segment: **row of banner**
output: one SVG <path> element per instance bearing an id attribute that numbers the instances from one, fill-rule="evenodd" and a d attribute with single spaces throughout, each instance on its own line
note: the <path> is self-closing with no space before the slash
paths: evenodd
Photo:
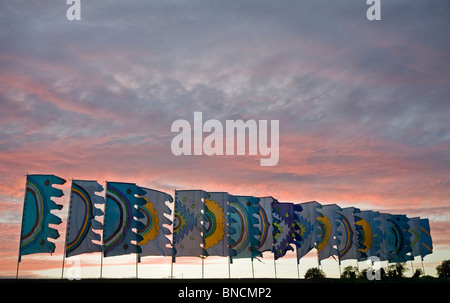
<path id="1" fill-rule="evenodd" d="M 313 248 L 317 249 L 319 262 L 332 256 L 339 260 L 354 259 L 362 262 L 372 256 L 378 257 L 381 261 L 402 262 L 432 253 L 432 241 L 428 219 L 383 213 L 351 207 L 342 208 L 335 204 L 323 205 L 317 202 L 295 203 L 279 202 L 272 197 L 235 196 L 224 192 L 208 192 L 201 190 L 175 190 L 175 206 L 169 207 L 174 198 L 166 193 L 138 186 L 132 183 L 106 182 L 106 192 L 104 197 L 97 194 L 105 189 L 96 181 L 72 180 L 65 244 L 65 257 L 93 252 L 103 252 L 104 257 L 136 253 L 140 256 L 172 256 L 173 260 L 181 256 L 229 256 L 231 263 L 234 258 L 254 258 L 262 256 L 262 252 L 271 251 L 276 259 L 283 257 L 287 251 L 296 251 L 298 261 Z M 50 211 L 63 208 L 50 198 L 63 196 L 63 191 L 54 187 L 65 183 L 65 179 L 52 175 L 27 175 L 20 243 L 19 263 L 22 255 L 55 251 L 55 244 L 50 240 L 59 238 L 59 232 L 48 224 L 61 224 L 61 219 Z M 104 216 L 103 223 L 97 220 L 98 216 Z"/>

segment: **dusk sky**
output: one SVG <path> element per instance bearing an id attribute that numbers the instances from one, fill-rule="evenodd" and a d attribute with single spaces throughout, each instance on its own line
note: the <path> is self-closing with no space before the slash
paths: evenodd
<path id="1" fill-rule="evenodd" d="M 226 191 L 235 195 L 272 196 L 280 201 L 303 202 L 314 200 L 319 202 L 429 218 L 436 257 L 430 271 L 443 259 L 450 259 L 450 7 L 449 1 L 382 0 L 381 21 L 367 21 L 367 1 L 283 0 L 163 0 L 121 1 L 81 0 L 81 21 L 67 21 L 65 0 L 15 1 L 0 0 L 0 277 L 15 276 L 26 173 L 54 174 L 66 179 L 131 182 L 173 194 L 174 189 L 202 189 L 208 191 Z M 174 156 L 171 151 L 171 124 L 178 119 L 187 119 L 192 125 L 195 111 L 203 113 L 203 120 L 279 120 L 279 163 L 271 167 L 260 167 L 260 156 Z M 24 265 L 24 276 L 46 276 L 40 270 L 60 267 L 68 208 L 63 208 L 58 214 L 65 222 L 57 227 L 61 235 L 53 258 L 42 255 L 23 257 L 48 262 Z M 70 182 L 62 187 L 66 195 L 58 201 L 68 206 Z"/>

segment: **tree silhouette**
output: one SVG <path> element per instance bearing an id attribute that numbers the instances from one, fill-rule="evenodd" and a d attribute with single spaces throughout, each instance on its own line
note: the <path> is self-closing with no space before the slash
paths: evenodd
<path id="1" fill-rule="evenodd" d="M 391 278 L 402 278 L 404 273 L 404 272 L 408 270 L 406 267 L 406 263 L 402 262 L 401 263 L 397 263 L 392 265 L 389 265 L 388 268 L 387 276 Z"/>
<path id="2" fill-rule="evenodd" d="M 355 279 L 358 275 L 359 277 L 359 272 L 357 268 L 353 266 L 348 266 L 346 267 L 345 267 L 341 275 L 341 278 L 350 279 Z"/>
<path id="3" fill-rule="evenodd" d="M 314 267 L 313 268 L 309 268 L 304 275 L 305 279 L 316 279 L 325 278 L 326 276 L 324 272 L 318 268 Z"/>
<path id="4" fill-rule="evenodd" d="M 423 275 L 423 270 L 419 268 L 417 268 L 414 273 L 413 276 L 413 278 L 417 278 Z"/>
<path id="5" fill-rule="evenodd" d="M 445 260 L 441 262 L 441 264 L 436 267 L 436 268 L 438 275 L 439 278 L 449 278 L 450 276 L 450 260 Z"/>

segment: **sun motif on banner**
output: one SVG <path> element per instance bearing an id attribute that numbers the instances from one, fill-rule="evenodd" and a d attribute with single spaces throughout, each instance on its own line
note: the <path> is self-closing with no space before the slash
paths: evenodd
<path id="1" fill-rule="evenodd" d="M 258 251 L 261 247 L 263 247 L 268 237 L 273 236 L 269 231 L 270 225 L 271 225 L 269 222 L 268 215 L 265 210 L 261 205 L 257 204 L 255 205 L 258 209 L 257 217 L 260 224 L 260 234 L 257 238 L 259 242 L 259 244 L 257 247 Z M 269 215 L 271 215 L 270 212 Z"/>
<path id="2" fill-rule="evenodd" d="M 139 206 L 138 208 L 145 217 L 145 222 L 144 220 L 145 227 L 138 231 L 138 234 L 142 236 L 143 240 L 138 243 L 138 245 L 146 245 L 149 241 L 153 241 L 158 235 L 159 231 L 159 221 L 156 210 L 154 207 L 153 203 L 150 202 L 147 197 L 142 196 L 141 198 L 146 199 L 146 204 L 143 206 Z"/>
<path id="3" fill-rule="evenodd" d="M 204 222 L 205 231 L 204 235 L 205 241 L 205 249 L 212 247 L 217 244 L 222 240 L 225 233 L 225 214 L 223 210 L 218 203 L 213 200 L 207 198 L 205 201 L 206 209 L 204 213 L 205 223 Z"/>
<path id="4" fill-rule="evenodd" d="M 352 229 L 351 224 L 344 214 L 339 212 L 337 212 L 338 216 L 339 214 L 338 219 L 342 225 L 342 233 L 338 239 L 339 243 L 338 245 L 338 249 L 339 257 L 343 257 L 344 256 L 349 252 L 353 245 L 353 235 L 354 233 Z"/>
<path id="5" fill-rule="evenodd" d="M 324 249 L 327 245 L 330 237 L 331 231 L 331 224 L 330 219 L 326 216 L 322 216 L 324 217 L 319 217 L 317 218 L 318 224 L 318 228 L 320 232 L 318 236 L 317 245 L 317 250 L 320 251 Z"/>
<path id="6" fill-rule="evenodd" d="M 360 220 L 355 222 L 355 224 L 361 226 L 360 233 L 363 240 L 363 247 L 359 247 L 359 251 L 364 253 L 368 251 L 372 246 L 373 242 L 373 238 L 372 229 L 370 225 L 366 220 L 362 219 Z"/>
<path id="7" fill-rule="evenodd" d="M 297 222 L 296 225 L 297 230 L 299 235 L 303 238 L 304 238 L 306 232 L 306 228 L 303 223 Z"/>
<path id="8" fill-rule="evenodd" d="M 179 201 L 175 201 L 175 208 L 173 226 L 173 232 L 174 242 L 177 243 L 180 241 L 193 230 L 193 228 L 197 226 L 197 220 L 195 220 L 193 213 L 192 214 L 186 206 Z"/>

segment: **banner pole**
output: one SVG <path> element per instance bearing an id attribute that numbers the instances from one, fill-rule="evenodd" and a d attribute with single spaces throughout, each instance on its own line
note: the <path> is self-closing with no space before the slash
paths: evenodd
<path id="1" fill-rule="evenodd" d="M 202 264 L 202 279 L 204 279 L 204 256 L 201 256 Z"/>
<path id="2" fill-rule="evenodd" d="M 342 275 L 341 268 L 341 263 L 340 254 L 338 250 L 337 254 L 338 256 L 338 261 L 339 269 L 340 279 Z"/>
<path id="3" fill-rule="evenodd" d="M 103 249 L 101 253 L 101 257 L 100 272 L 100 279 L 104 278 L 103 277 L 102 275 L 103 263 L 104 253 Z"/>
<path id="4" fill-rule="evenodd" d="M 251 258 L 252 273 L 252 277 L 255 278 L 254 273 L 254 269 L 253 258 Z"/>
<path id="5" fill-rule="evenodd" d="M 70 211 L 72 201 L 71 200 L 72 195 L 70 190 L 70 192 L 69 201 L 67 213 L 66 226 L 66 231 L 64 244 L 63 255 L 62 266 L 61 279 L 63 279 L 64 273 L 65 262 L 66 252 L 66 247 L 68 236 L 68 230 L 69 224 L 68 226 L 69 221 Z M 71 180 L 71 188 L 73 185 L 73 177 Z"/>
<path id="6" fill-rule="evenodd" d="M 106 211 L 107 203 L 106 205 L 107 195 L 107 190 L 108 182 L 109 181 L 105 180 L 105 188 L 104 186 L 105 194 L 105 201 L 104 208 L 103 213 L 104 211 L 103 220 L 103 225 L 102 244 L 101 255 L 100 274 L 100 279 L 104 278 L 103 277 L 102 275 L 103 271 L 103 267 L 104 249 L 105 249 L 104 244 L 105 239 L 104 238 L 104 228 L 106 215 Z"/>
<path id="7" fill-rule="evenodd" d="M 318 265 L 318 269 L 322 269 L 319 267 L 321 267 L 321 263 L 318 249 L 317 251 L 317 255 Z"/>
<path id="8" fill-rule="evenodd" d="M 175 187 L 174 190 L 174 202 L 172 214 L 172 223 L 173 221 L 172 228 L 172 248 L 171 267 L 171 278 L 172 280 L 174 276 L 173 273 L 173 265 L 175 261 L 175 254 L 176 256 L 175 250 L 174 235 L 174 231 L 173 227 L 175 222 L 175 206 L 177 202 L 176 189 Z"/>
<path id="9" fill-rule="evenodd" d="M 21 259 L 20 251 L 21 245 L 21 238 L 23 226 L 24 211 L 26 198 L 27 188 L 28 173 L 24 176 L 26 176 L 25 188 L 24 195 L 24 200 L 23 207 L 21 224 L 21 228 L 19 236 L 19 246 L 17 264 L 16 275 L 16 279 L 18 279 L 19 267 L 19 266 Z"/>
<path id="10" fill-rule="evenodd" d="M 140 258 L 138 253 L 136 253 L 136 270 L 135 268 L 136 274 L 136 279 L 138 279 L 138 263 L 140 263 Z"/>
<path id="11" fill-rule="evenodd" d="M 274 263 L 274 268 L 275 278 L 277 278 L 277 274 L 276 261 L 275 255 L 274 253 L 273 265 Z"/>
<path id="12" fill-rule="evenodd" d="M 421 261 L 424 277 L 425 275 L 425 270 L 423 261 L 423 257 L 421 255 Z"/>
<path id="13" fill-rule="evenodd" d="M 171 258 L 171 279 L 173 279 L 173 262 L 174 264 L 173 259 L 173 255 Z"/>

